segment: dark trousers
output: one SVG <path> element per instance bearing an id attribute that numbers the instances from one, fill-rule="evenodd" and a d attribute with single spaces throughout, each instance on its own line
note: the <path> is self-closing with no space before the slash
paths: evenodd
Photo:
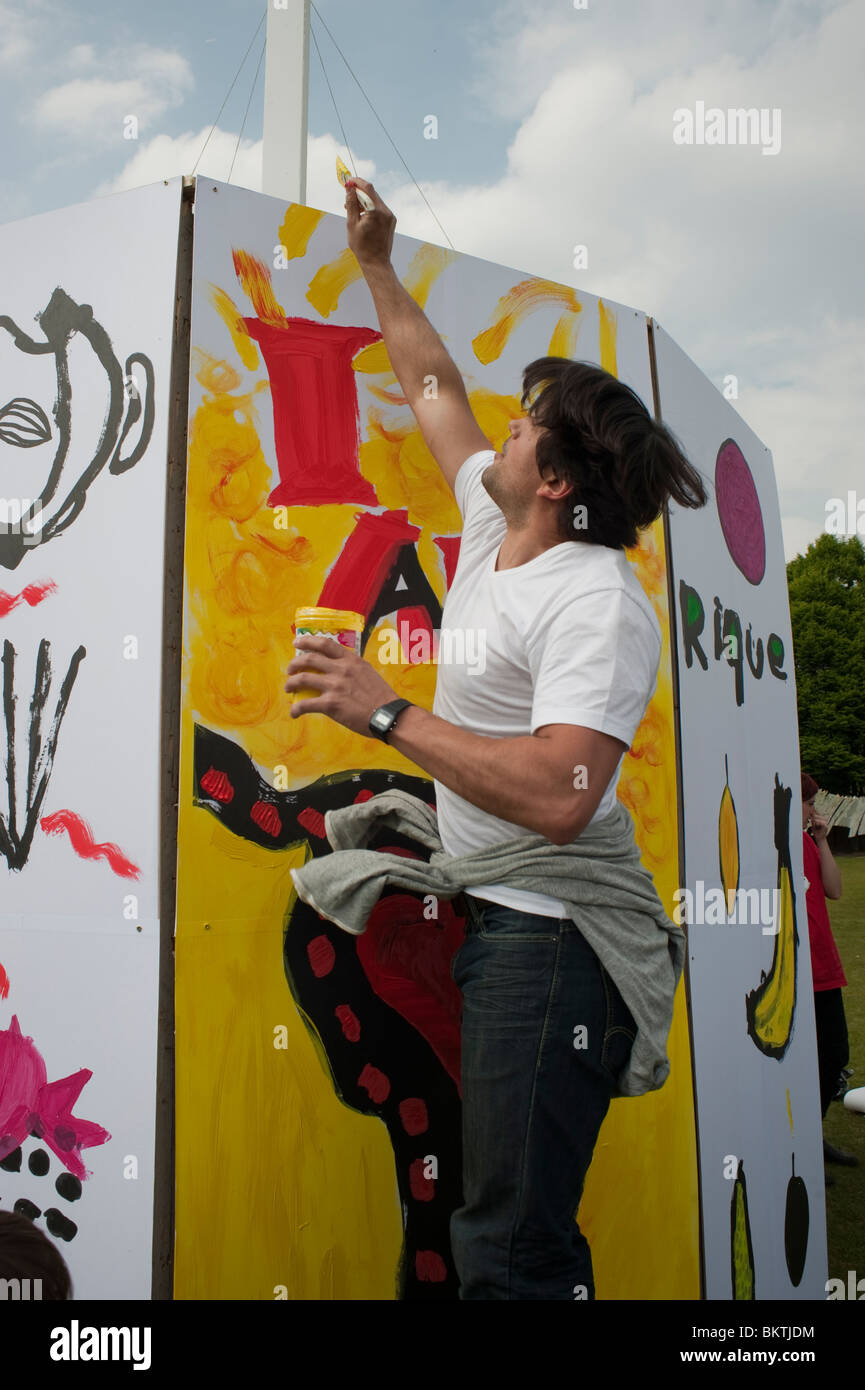
<path id="1" fill-rule="evenodd" d="M 597 1138 L 614 1092 L 616 1078 L 628 1061 L 636 1030 L 634 1019 L 613 982 L 573 922 L 516 910 L 464 896 L 468 907 L 465 940 L 453 959 L 452 974 L 463 994 L 462 1053 L 464 1204 L 452 1216 L 450 1236 L 463 1299 L 571 1300 L 595 1297 L 590 1248 L 574 1219 Z"/>
<path id="2" fill-rule="evenodd" d="M 821 1108 L 824 1117 L 839 1086 L 842 1071 L 849 1061 L 848 1033 L 841 988 L 815 991 L 814 998 Z"/>

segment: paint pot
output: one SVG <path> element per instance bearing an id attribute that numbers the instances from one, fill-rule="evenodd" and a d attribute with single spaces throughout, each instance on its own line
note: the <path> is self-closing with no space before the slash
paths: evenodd
<path id="1" fill-rule="evenodd" d="M 295 611 L 294 630 L 295 636 L 325 636 L 361 655 L 361 636 L 365 621 L 363 614 L 350 610 L 339 610 L 326 607 L 301 607 Z M 293 701 L 317 697 L 321 692 L 317 689 L 302 687 L 292 692 Z"/>

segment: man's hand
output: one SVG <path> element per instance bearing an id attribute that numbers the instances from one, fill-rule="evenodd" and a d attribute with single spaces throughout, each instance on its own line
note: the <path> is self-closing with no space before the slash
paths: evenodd
<path id="1" fill-rule="evenodd" d="M 284 688 L 289 692 L 305 687 L 320 690 L 322 695 L 294 702 L 291 712 L 292 718 L 308 713 L 320 712 L 356 733 L 370 737 L 369 720 L 375 709 L 399 697 L 366 660 L 350 649 L 324 636 L 301 636 L 296 639 L 295 649 L 303 654 L 294 658 L 287 669 L 288 678 Z"/>
<path id="2" fill-rule="evenodd" d="M 358 178 L 347 181 L 345 206 L 347 215 L 348 244 L 362 268 L 390 264 L 391 252 L 396 224 L 396 217 L 384 203 L 371 184 Z M 355 190 L 355 185 L 363 190 L 375 202 L 375 211 L 363 212 Z"/>

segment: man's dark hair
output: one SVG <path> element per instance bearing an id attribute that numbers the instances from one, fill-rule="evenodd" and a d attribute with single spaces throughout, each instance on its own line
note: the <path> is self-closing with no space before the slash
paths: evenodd
<path id="1" fill-rule="evenodd" d="M 699 472 L 691 465 L 671 431 L 654 420 L 637 394 L 608 372 L 592 364 L 559 357 L 544 357 L 531 362 L 523 372 L 522 407 L 544 432 L 537 441 L 536 456 L 540 474 L 549 466 L 575 486 L 560 508 L 560 524 L 563 537 L 616 548 L 631 548 L 637 545 L 637 532 L 657 519 L 670 496 L 685 508 L 700 508 L 709 500 Z M 586 509 L 584 526 L 574 526 L 574 507 L 581 503 Z"/>
<path id="2" fill-rule="evenodd" d="M 817 794 L 819 790 L 819 785 L 815 779 L 809 774 L 801 772 L 801 798 L 804 803 L 813 799 Z"/>
<path id="3" fill-rule="evenodd" d="M 68 1300 L 71 1296 L 71 1281 L 68 1268 L 62 1256 L 51 1240 L 25 1215 L 0 1209 L 0 1279 L 38 1279 L 42 1280 L 41 1297 L 46 1300 Z"/>

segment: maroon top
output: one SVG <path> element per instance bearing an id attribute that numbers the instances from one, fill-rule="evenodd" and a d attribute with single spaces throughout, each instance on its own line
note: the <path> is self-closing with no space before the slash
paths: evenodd
<path id="1" fill-rule="evenodd" d="M 805 876 L 809 884 L 806 896 L 814 991 L 821 991 L 848 985 L 831 929 L 822 876 L 820 850 L 811 835 L 803 832 L 803 860 Z"/>

